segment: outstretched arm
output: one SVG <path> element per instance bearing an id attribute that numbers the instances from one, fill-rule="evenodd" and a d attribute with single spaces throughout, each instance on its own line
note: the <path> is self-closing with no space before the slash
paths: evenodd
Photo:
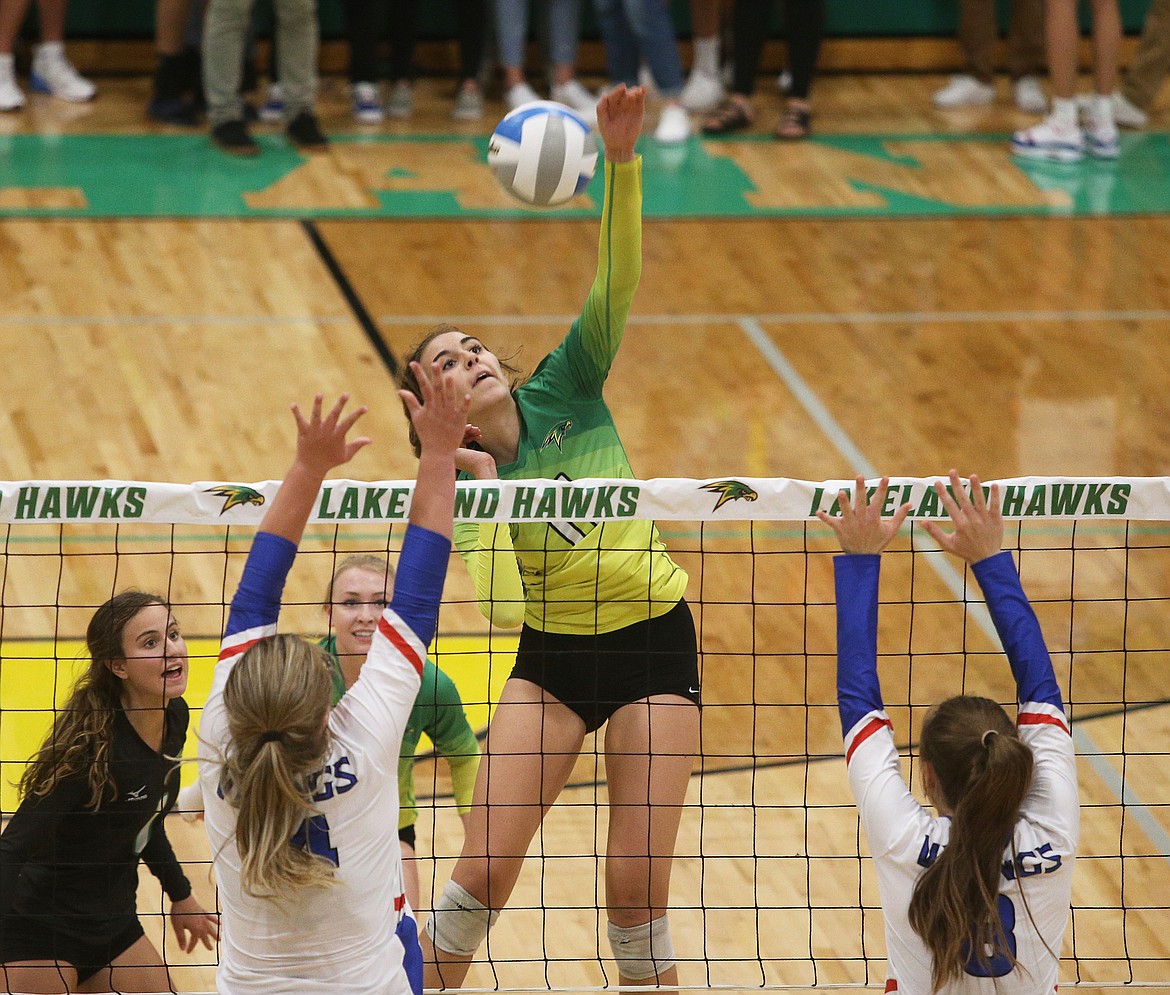
<path id="1" fill-rule="evenodd" d="M 328 414 L 322 415 L 323 397 L 319 393 L 314 399 L 309 417 L 305 419 L 297 403 L 292 403 L 291 410 L 297 423 L 297 440 L 295 458 L 278 491 L 260 524 L 260 530 L 286 539 L 295 545 L 299 543 L 325 477 L 332 469 L 350 461 L 356 453 L 371 441 L 367 436 L 347 442 L 347 432 L 368 410 L 364 405 L 343 417 L 342 413 L 350 396 L 343 393 Z"/>
<path id="2" fill-rule="evenodd" d="M 349 443 L 346 436 L 351 427 L 367 410 L 364 406 L 345 416 L 341 415 L 349 397 L 344 393 L 327 414 L 322 414 L 323 398 L 319 393 L 314 400 L 309 418 L 305 418 L 296 404 L 290 406 L 298 428 L 295 458 L 265 515 L 253 543 L 232 606 L 227 632 L 233 634 L 257 627 L 274 625 L 279 612 L 284 583 L 325 475 L 333 468 L 347 462 L 371 440 L 363 436 Z"/>
<path id="3" fill-rule="evenodd" d="M 471 394 L 459 391 L 453 380 L 439 377 L 437 367 L 426 370 L 418 363 L 411 363 L 422 397 L 421 401 L 410 391 L 399 391 L 421 444 L 418 475 L 410 512 L 410 524 L 399 561 L 391 607 L 414 631 L 424 648 L 434 635 L 452 537 L 456 473 L 455 454 L 464 441 Z"/>
<path id="4" fill-rule="evenodd" d="M 882 478 L 871 502 L 863 478 L 857 477 L 852 498 L 844 490 L 837 495 L 841 514 L 839 518 L 818 511 L 818 517 L 834 531 L 846 556 L 834 558 L 837 614 L 838 700 L 843 736 L 855 736 L 850 751 L 859 742 L 855 728 L 867 715 L 884 710 L 877 670 L 878 585 L 881 553 L 897 533 L 909 510 L 909 504 L 902 505 L 889 520 L 880 517 L 888 489 L 888 478 Z"/>
<path id="5" fill-rule="evenodd" d="M 620 84 L 598 101 L 598 127 L 605 149 L 603 206 L 596 275 L 581 315 L 566 338 L 567 352 L 565 359 L 580 390 L 599 394 L 617 351 L 641 273 L 642 257 L 642 193 L 641 162 L 634 149 L 643 124 L 645 92 L 641 86 L 629 89 Z"/>
<path id="6" fill-rule="evenodd" d="M 936 481 L 935 489 L 951 519 L 953 530 L 947 533 L 938 523 L 924 523 L 927 530 L 941 547 L 969 563 L 984 593 L 988 608 L 1010 664 L 1016 682 L 1018 702 L 1041 702 L 1063 712 L 1063 702 L 1040 626 L 1022 587 L 1010 553 L 1002 550 L 1004 529 L 997 484 L 991 486 L 989 503 L 977 475 L 970 475 L 970 494 L 964 489 L 957 471 L 951 469 L 949 490 Z"/>
<path id="7" fill-rule="evenodd" d="M 903 779 L 890 721 L 884 710 L 877 668 L 878 587 L 881 552 L 887 547 L 910 509 L 905 504 L 887 521 L 881 517 L 888 489 L 888 479 L 883 477 L 870 501 L 864 479 L 858 477 L 852 498 L 843 490 L 839 495 L 840 519 L 820 512 L 819 517 L 834 530 L 846 555 L 834 558 L 837 612 L 838 664 L 838 700 L 849 780 L 872 853 L 878 858 L 920 831 L 924 813 Z"/>

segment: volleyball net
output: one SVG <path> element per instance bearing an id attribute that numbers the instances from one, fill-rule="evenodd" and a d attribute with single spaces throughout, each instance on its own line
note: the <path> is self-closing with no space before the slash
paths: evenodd
<path id="1" fill-rule="evenodd" d="M 671 555 L 689 574 L 687 593 L 699 634 L 703 705 L 700 751 L 687 795 L 673 868 L 670 914 L 682 988 L 787 988 L 879 984 L 885 980 L 883 927 L 877 886 L 846 779 L 835 697 L 834 537 L 814 512 L 837 513 L 837 492 L 854 484 L 736 477 L 716 480 L 497 481 L 460 484 L 456 511 L 460 520 L 564 523 L 654 519 Z M 1047 640 L 1073 725 L 1080 775 L 1083 832 L 1074 879 L 1072 920 L 1062 950 L 1062 985 L 1170 985 L 1170 785 L 1170 481 L 1162 478 L 1105 479 L 1019 478 L 1000 482 L 1010 547 Z M 14 785 L 85 662 L 83 634 L 95 608 L 116 592 L 134 587 L 167 596 L 188 640 L 193 731 L 185 755 L 195 756 L 194 732 L 226 616 L 252 536 L 278 484 L 24 481 L 0 484 L 0 765 L 5 815 L 19 803 Z M 916 742 L 929 705 L 961 691 L 993 697 L 1012 710 L 1015 686 L 973 578 L 963 563 L 941 552 L 916 521 L 946 518 L 929 479 L 892 479 L 887 511 L 909 501 L 912 515 L 883 559 L 879 637 L 880 680 L 909 781 L 919 793 Z M 470 987 L 509 990 L 582 989 L 618 983 L 605 934 L 604 856 L 608 810 L 603 732 L 588 738 L 568 785 L 538 833 L 512 898 L 467 979 Z M 397 555 L 413 482 L 328 481 L 286 588 L 282 629 L 320 637 L 328 631 L 322 603 L 336 564 L 353 551 Z M 467 572 L 453 555 L 432 659 L 455 679 L 472 725 L 482 732 L 513 662 L 517 632 L 492 629 L 480 614 Z M 423 741 L 416 768 L 422 916 L 449 876 L 463 838 L 446 770 Z M 183 954 L 165 922 L 166 902 L 144 870 L 138 912 L 181 991 L 213 988 L 215 953 Z M 166 829 L 204 905 L 215 901 L 209 854 L 201 827 L 171 818 Z"/>

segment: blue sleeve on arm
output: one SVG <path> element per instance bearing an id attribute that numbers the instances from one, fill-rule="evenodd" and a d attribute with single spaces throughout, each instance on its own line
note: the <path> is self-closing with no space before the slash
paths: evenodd
<path id="1" fill-rule="evenodd" d="M 429 645 L 437 628 L 439 608 L 452 542 L 445 537 L 421 527 L 412 524 L 408 526 L 397 568 L 393 595 L 390 607 L 410 626 L 424 646 Z"/>
<path id="2" fill-rule="evenodd" d="M 1010 552 L 1004 551 L 973 565 L 973 570 L 982 590 L 995 627 L 1006 652 L 1016 682 L 1018 702 L 1038 702 L 1051 705 L 1063 711 L 1063 701 L 1040 626 L 1033 610 L 1023 590 Z"/>
<path id="3" fill-rule="evenodd" d="M 284 538 L 265 532 L 258 532 L 253 541 L 238 588 L 232 602 L 226 636 L 254 627 L 274 623 L 279 616 L 284 584 L 297 552 L 297 545 Z"/>
<path id="4" fill-rule="evenodd" d="M 881 555 L 845 554 L 834 558 L 837 617 L 837 679 L 838 703 L 843 736 L 869 712 L 884 709 L 877 669 L 878 586 Z"/>

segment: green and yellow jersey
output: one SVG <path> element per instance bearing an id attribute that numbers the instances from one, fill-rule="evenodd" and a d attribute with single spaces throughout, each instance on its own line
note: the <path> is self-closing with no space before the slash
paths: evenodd
<path id="1" fill-rule="evenodd" d="M 667 613 L 683 597 L 688 577 L 668 556 L 654 524 L 648 521 L 565 522 L 499 525 L 456 524 L 455 543 L 475 579 L 480 607 L 496 625 L 517 625 L 521 619 L 539 630 L 570 634 L 608 632 Z M 520 419 L 519 449 L 515 462 L 497 467 L 500 479 L 635 478 L 602 390 L 618 348 L 641 271 L 641 158 L 629 163 L 607 163 L 597 274 L 581 314 L 559 346 L 540 362 L 531 378 L 514 391 Z"/>

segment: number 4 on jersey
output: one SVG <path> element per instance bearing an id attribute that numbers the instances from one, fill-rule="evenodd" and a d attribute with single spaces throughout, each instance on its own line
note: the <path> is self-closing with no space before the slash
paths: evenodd
<path id="1" fill-rule="evenodd" d="M 339 866 L 339 857 L 337 849 L 332 846 L 329 835 L 329 826 L 325 815 L 320 814 L 303 821 L 290 840 L 291 844 L 330 861 L 335 866 Z"/>

